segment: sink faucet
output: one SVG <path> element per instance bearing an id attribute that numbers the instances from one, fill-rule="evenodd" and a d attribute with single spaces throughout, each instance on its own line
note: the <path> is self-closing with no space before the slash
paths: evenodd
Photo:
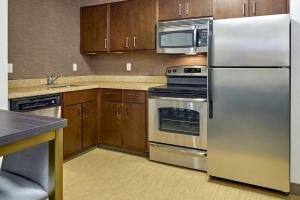
<path id="1" fill-rule="evenodd" d="M 51 76 L 47 78 L 47 85 L 51 85 L 55 83 L 54 82 L 58 79 L 64 77 L 61 75 L 55 76 L 55 74 L 52 74 Z"/>

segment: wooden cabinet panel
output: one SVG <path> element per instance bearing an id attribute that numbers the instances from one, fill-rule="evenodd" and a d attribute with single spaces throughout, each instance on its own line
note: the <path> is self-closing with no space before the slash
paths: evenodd
<path id="1" fill-rule="evenodd" d="M 129 90 L 124 90 L 124 102 L 135 103 L 145 103 L 146 101 L 146 96 L 145 91 Z"/>
<path id="2" fill-rule="evenodd" d="M 81 52 L 87 52 L 85 53 L 92 52 L 107 51 L 107 5 L 99 5 L 97 6 L 85 7 L 81 8 Z"/>
<path id="3" fill-rule="evenodd" d="M 68 120 L 68 127 L 64 129 L 64 135 L 63 133 L 64 141 L 63 148 L 64 158 L 68 157 L 77 153 L 81 151 L 82 149 L 81 124 L 81 104 L 76 104 L 78 105 L 72 105 L 63 107 L 63 118 L 69 119 Z"/>
<path id="4" fill-rule="evenodd" d="M 98 139 L 97 134 L 97 102 L 95 101 L 90 101 L 92 102 L 83 103 L 82 106 L 82 137 L 83 149 L 84 149 L 97 144 Z"/>
<path id="5" fill-rule="evenodd" d="M 184 1 L 180 0 L 159 0 L 159 20 L 161 21 L 175 19 L 179 19 L 183 17 L 184 13 Z"/>
<path id="6" fill-rule="evenodd" d="M 156 14 L 156 0 L 132 0 L 133 25 L 132 40 L 132 45 L 131 45 L 134 50 L 138 50 L 155 49 L 155 36 Z"/>
<path id="7" fill-rule="evenodd" d="M 120 102 L 104 101 L 102 103 L 102 107 L 101 128 L 101 143 L 114 146 L 121 147 L 122 145 L 122 136 L 123 128 L 121 125 L 122 105 Z"/>
<path id="8" fill-rule="evenodd" d="M 186 0 L 185 5 L 185 9 L 184 11 L 185 17 L 189 18 L 204 17 L 212 16 L 213 14 L 213 0 Z"/>
<path id="9" fill-rule="evenodd" d="M 122 101 L 122 90 L 116 89 L 103 89 L 103 100 L 108 101 Z"/>
<path id="10" fill-rule="evenodd" d="M 269 15 L 278 14 L 283 14 L 288 13 L 288 1 L 286 0 L 250 0 L 250 15 L 253 16 Z"/>
<path id="11" fill-rule="evenodd" d="M 146 108 L 144 104 L 127 103 L 125 104 L 124 105 L 124 123 L 123 128 L 124 126 L 123 139 L 123 147 L 126 149 L 134 151 L 142 152 L 146 152 Z"/>
<path id="12" fill-rule="evenodd" d="M 132 27 L 130 15 L 131 6 L 130 1 L 125 1 L 123 2 L 119 2 L 110 4 L 110 47 L 111 51 L 119 51 L 130 50 L 131 48 L 131 31 Z"/>
<path id="13" fill-rule="evenodd" d="M 215 19 L 220 19 L 233 18 L 244 17 L 249 16 L 249 11 L 248 13 L 249 8 L 249 4 L 248 0 L 214 0 L 213 3 L 213 15 Z"/>
<path id="14" fill-rule="evenodd" d="M 63 104 L 64 106 L 69 105 L 78 104 L 90 101 L 95 101 L 97 98 L 97 89 L 91 89 L 93 90 L 88 90 L 78 91 L 63 93 Z"/>

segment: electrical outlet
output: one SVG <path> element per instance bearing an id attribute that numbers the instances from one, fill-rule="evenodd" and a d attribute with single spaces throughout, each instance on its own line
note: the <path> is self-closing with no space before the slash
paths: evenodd
<path id="1" fill-rule="evenodd" d="M 9 63 L 8 66 L 8 73 L 13 73 L 13 63 Z"/>
<path id="2" fill-rule="evenodd" d="M 127 63 L 126 67 L 127 71 L 131 71 L 131 63 Z"/>
<path id="3" fill-rule="evenodd" d="M 76 72 L 78 70 L 78 66 L 75 62 L 73 65 L 73 72 Z"/>

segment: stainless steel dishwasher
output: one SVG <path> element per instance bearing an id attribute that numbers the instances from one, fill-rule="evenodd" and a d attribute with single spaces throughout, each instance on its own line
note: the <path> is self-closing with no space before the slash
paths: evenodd
<path id="1" fill-rule="evenodd" d="M 20 98 L 12 99 L 10 101 L 10 109 L 11 111 L 22 112 L 26 112 L 30 114 L 42 116 L 55 117 L 60 118 L 61 116 L 61 94 L 52 94 L 48 95 L 36 96 Z"/>

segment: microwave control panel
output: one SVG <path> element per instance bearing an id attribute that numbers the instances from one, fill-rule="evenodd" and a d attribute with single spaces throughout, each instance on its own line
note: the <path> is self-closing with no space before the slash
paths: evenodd
<path id="1" fill-rule="evenodd" d="M 208 43 L 208 29 L 198 29 L 197 32 L 197 47 L 207 47 Z"/>

